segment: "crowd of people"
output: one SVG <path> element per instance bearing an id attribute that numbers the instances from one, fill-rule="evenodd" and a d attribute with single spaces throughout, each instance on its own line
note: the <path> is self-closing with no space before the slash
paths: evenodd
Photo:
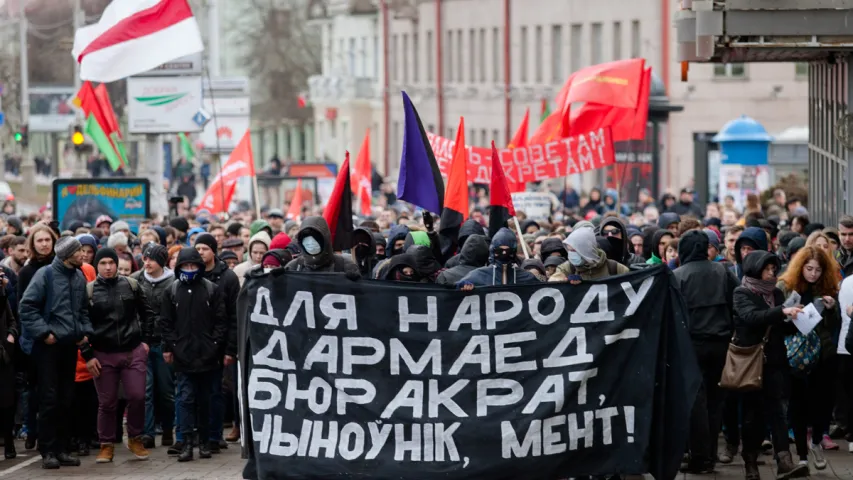
<path id="1" fill-rule="evenodd" d="M 182 462 L 209 457 L 241 439 L 236 394 L 237 298 L 245 279 L 279 268 L 296 273 L 340 272 L 353 279 L 436 284 L 465 291 L 485 286 L 566 282 L 574 285 L 665 264 L 672 272 L 690 313 L 686 321 L 704 382 L 692 413 L 684 472 L 705 473 L 742 455 L 747 480 L 759 480 L 757 467 L 762 451 L 774 452 L 779 478 L 798 478 L 828 467 L 823 451 L 840 448 L 835 440 L 853 434 L 853 345 L 849 328 L 853 299 L 853 217 L 843 216 L 836 227 L 811 222 L 802 203 L 777 191 L 767 206 L 750 197 L 743 213 L 730 204 L 698 206 L 689 188 L 679 194 L 641 205 L 636 211 L 625 211 L 593 193 L 575 206 L 544 219 L 531 219 L 518 211 L 520 231 L 506 226 L 490 233 L 488 211 L 476 205 L 458 230 L 448 234 L 430 214 L 417 214 L 390 197 L 375 217 L 354 219 L 351 249 L 335 252 L 330 227 L 320 215 L 288 220 L 280 209 L 264 210 L 260 219 L 249 212 L 235 213 L 227 222 L 202 211 L 168 219 L 147 219 L 134 225 L 104 216 L 91 225 L 77 221 L 64 232 L 40 215 L 1 217 L 0 322 L 0 423 L 6 458 L 15 458 L 15 435 L 25 439 L 25 449 L 39 448 L 45 469 L 75 466 L 95 448 L 97 463 L 110 463 L 123 440 L 134 457 L 143 461 L 159 446 Z M 730 343 L 745 346 L 763 344 L 766 357 L 762 389 L 746 393 L 727 392 L 718 386 Z M 818 307 L 823 320 L 807 336 L 791 322 L 811 303 Z M 721 452 L 717 446 L 721 431 L 726 443 Z"/>

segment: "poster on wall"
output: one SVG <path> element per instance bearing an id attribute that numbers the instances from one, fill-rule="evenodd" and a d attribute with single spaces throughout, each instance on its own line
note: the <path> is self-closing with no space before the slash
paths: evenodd
<path id="1" fill-rule="evenodd" d="M 139 223 L 150 216 L 149 206 L 150 196 L 149 180 L 141 178 L 106 179 L 54 179 L 52 186 L 52 200 L 54 220 L 59 222 L 61 230 L 67 230 L 72 223 L 78 221 L 94 225 L 99 216 L 106 215 L 115 220 L 121 219 L 128 222 L 133 232 L 137 232 Z"/>
<path id="2" fill-rule="evenodd" d="M 751 166 L 735 164 L 721 164 L 719 170 L 719 196 L 721 201 L 724 201 L 727 196 L 732 196 L 735 205 L 737 209 L 742 211 L 746 203 L 746 199 L 749 194 L 761 195 L 759 194 L 770 187 L 770 170 L 769 166 Z"/>

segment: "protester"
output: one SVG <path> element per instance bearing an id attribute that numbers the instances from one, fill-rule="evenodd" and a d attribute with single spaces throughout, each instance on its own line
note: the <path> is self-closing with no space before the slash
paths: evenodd
<path id="1" fill-rule="evenodd" d="M 356 228 L 353 233 L 352 259 L 358 267 L 360 274 L 364 277 L 369 278 L 373 270 L 374 264 L 374 260 L 376 249 L 375 240 L 372 232 L 365 228 Z"/>
<path id="2" fill-rule="evenodd" d="M 468 274 L 478 268 L 484 267 L 488 263 L 489 257 L 489 246 L 484 235 L 476 234 L 471 234 L 466 239 L 458 256 L 458 260 L 455 266 L 443 270 L 438 276 L 435 284 L 447 286 L 454 286 Z"/>
<path id="3" fill-rule="evenodd" d="M 332 248 L 331 234 L 328 225 L 323 217 L 307 217 L 303 222 L 296 238 L 303 254 L 293 260 L 284 268 L 289 271 L 306 272 L 343 272 L 354 278 L 361 276 L 355 263 L 334 252 Z"/>
<path id="4" fill-rule="evenodd" d="M 605 237 L 610 245 L 611 252 L 613 253 L 616 261 L 626 266 L 645 263 L 645 259 L 632 252 L 633 246 L 630 241 L 626 227 L 619 218 L 612 217 L 604 220 L 601 224 L 599 229 L 601 236 Z"/>
<path id="5" fill-rule="evenodd" d="M 540 281 L 535 276 L 520 268 L 518 264 L 518 242 L 515 234 L 510 229 L 503 227 L 492 238 L 489 251 L 489 265 L 475 269 L 462 278 L 456 285 L 463 290 L 470 290 L 477 286 L 509 285 L 538 283 Z"/>
<path id="6" fill-rule="evenodd" d="M 16 396 L 16 380 L 15 363 L 16 341 L 19 336 L 18 322 L 10 306 L 4 289 L 9 281 L 1 271 L 0 273 L 0 299 L 0 431 L 4 444 L 4 457 L 8 460 L 16 458 L 17 454 L 13 433 L 15 424 Z"/>
<path id="7" fill-rule="evenodd" d="M 234 268 L 234 272 L 237 276 L 241 286 L 244 284 L 246 274 L 255 266 L 260 265 L 264 254 L 269 250 L 271 239 L 266 230 L 262 230 L 251 237 L 248 246 L 248 259 Z"/>
<path id="8" fill-rule="evenodd" d="M 606 254 L 597 244 L 594 232 L 591 228 L 576 228 L 567 238 L 564 242 L 568 252 L 568 261 L 560 265 L 548 281 L 555 282 L 565 282 L 578 283 L 582 280 L 596 280 L 629 272 L 627 267 L 615 261 L 608 259 Z"/>

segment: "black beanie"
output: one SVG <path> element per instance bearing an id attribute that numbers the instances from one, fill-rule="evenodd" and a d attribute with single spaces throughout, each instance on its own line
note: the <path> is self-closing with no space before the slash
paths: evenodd
<path id="1" fill-rule="evenodd" d="M 181 217 L 177 217 L 170 220 L 170 225 L 174 228 L 186 234 L 189 229 L 189 223 L 185 218 Z"/>
<path id="2" fill-rule="evenodd" d="M 235 237 L 239 236 L 239 232 L 243 227 L 241 223 L 237 222 L 233 222 L 228 226 L 227 230 L 227 234 Z"/>
<path id="3" fill-rule="evenodd" d="M 143 253 L 143 258 L 149 258 L 154 261 L 158 263 L 161 267 L 165 267 L 168 259 L 168 252 L 167 248 L 161 245 L 150 242 L 146 247 Z"/>
<path id="4" fill-rule="evenodd" d="M 97 268 L 98 263 L 105 258 L 109 258 L 113 260 L 117 266 L 118 262 L 118 256 L 116 251 L 113 248 L 105 247 L 98 250 L 95 256 L 94 261 L 94 266 Z"/>
<path id="5" fill-rule="evenodd" d="M 211 234 L 207 233 L 202 233 L 197 236 L 195 241 L 195 245 L 202 244 L 206 245 L 214 251 L 214 253 L 218 251 L 218 246 L 216 240 Z"/>

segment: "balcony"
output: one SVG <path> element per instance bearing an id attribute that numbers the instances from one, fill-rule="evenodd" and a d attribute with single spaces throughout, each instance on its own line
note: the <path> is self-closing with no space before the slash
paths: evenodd
<path id="1" fill-rule="evenodd" d="M 830 60 L 853 51 L 853 35 L 849 26 L 853 19 L 853 0 L 729 0 L 723 1 L 701 0 L 682 0 L 682 10 L 675 12 L 675 23 L 678 43 L 676 60 L 695 62 L 727 63 L 744 62 L 823 61 Z"/>
<path id="2" fill-rule="evenodd" d="M 315 75 L 309 78 L 309 94 L 312 102 L 351 101 L 367 101 L 381 98 L 381 93 L 377 83 L 374 79 L 367 77 L 354 77 L 332 76 Z"/>

